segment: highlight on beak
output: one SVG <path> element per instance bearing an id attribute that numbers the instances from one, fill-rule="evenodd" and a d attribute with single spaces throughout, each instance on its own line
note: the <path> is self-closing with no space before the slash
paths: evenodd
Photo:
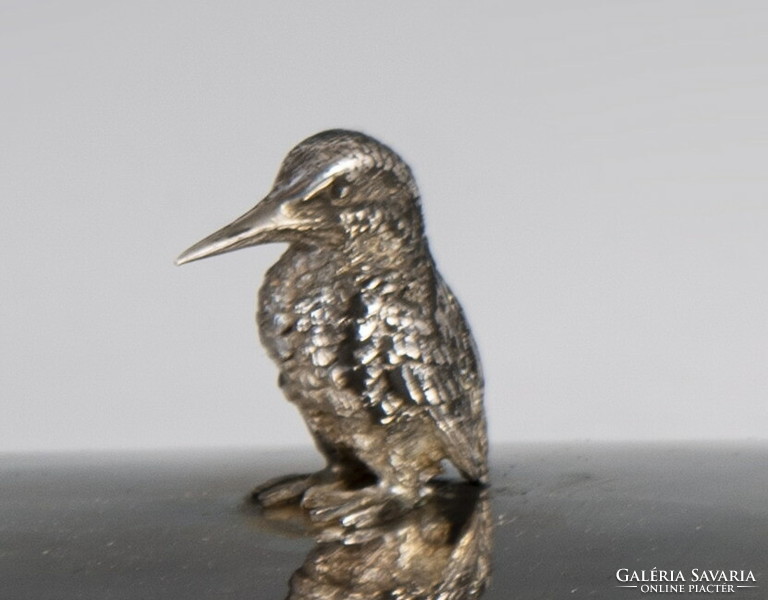
<path id="1" fill-rule="evenodd" d="M 229 224 L 184 251 L 174 262 L 179 265 L 253 245 L 277 241 L 280 232 L 311 226 L 312 223 L 290 215 L 286 210 L 287 205 L 311 198 L 332 184 L 339 168 L 307 181 L 301 181 L 287 189 L 275 189 L 252 209 Z"/>
<path id="2" fill-rule="evenodd" d="M 180 265 L 208 257 L 228 252 L 245 247 L 272 241 L 276 232 L 289 227 L 294 224 L 290 218 L 285 215 L 281 208 L 281 202 L 268 196 L 252 209 L 232 222 L 185 250 L 176 260 L 176 265 Z"/>

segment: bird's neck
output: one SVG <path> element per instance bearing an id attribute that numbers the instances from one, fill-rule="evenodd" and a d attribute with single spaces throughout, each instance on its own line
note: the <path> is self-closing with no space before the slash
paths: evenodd
<path id="1" fill-rule="evenodd" d="M 279 289 L 291 289 L 287 296 L 299 298 L 315 294 L 317 289 L 330 285 L 349 286 L 353 290 L 369 285 L 371 281 L 386 282 L 387 286 L 379 288 L 390 293 L 402 294 L 404 298 L 425 305 L 427 311 L 434 310 L 435 297 L 429 290 L 435 291 L 435 280 L 438 276 L 425 237 L 407 244 L 389 240 L 385 243 L 374 238 L 356 241 L 341 248 L 332 248 L 298 244 L 291 245 L 278 263 L 268 272 L 262 294 L 268 289 L 270 297 Z M 412 282 L 421 282 L 418 286 L 411 286 Z"/>
<path id="2" fill-rule="evenodd" d="M 402 270 L 414 269 L 426 262 L 431 262 L 427 241 L 422 229 L 400 228 L 394 226 L 384 225 L 376 230 L 364 231 L 345 242 L 342 251 L 346 263 L 352 266 L 359 265 L 367 270 L 378 271 Z"/>
<path id="3" fill-rule="evenodd" d="M 347 234 L 341 249 L 347 261 L 351 263 L 366 263 L 372 265 L 378 265 L 384 268 L 405 267 L 409 261 L 419 261 L 429 256 L 426 238 L 424 232 L 423 218 L 416 202 L 411 201 L 406 203 L 393 203 L 389 206 L 383 205 L 374 210 L 341 214 L 342 225 Z"/>

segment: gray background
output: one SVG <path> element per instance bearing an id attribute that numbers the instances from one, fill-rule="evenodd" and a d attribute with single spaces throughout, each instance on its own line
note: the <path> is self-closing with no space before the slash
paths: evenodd
<path id="1" fill-rule="evenodd" d="M 102 2 L 1 2 L 0 229 L 2 308 L 0 323 L 0 450 L 67 449 L 309 443 L 301 419 L 276 389 L 276 371 L 257 342 L 253 318 L 256 288 L 281 246 L 255 248 L 180 268 L 171 263 L 180 251 L 250 207 L 267 191 L 283 156 L 294 143 L 320 130 L 336 126 L 361 129 L 393 145 L 412 164 L 421 186 L 433 252 L 468 313 L 484 357 L 492 440 L 765 438 L 768 430 L 768 268 L 768 10 L 764 1 L 669 1 L 477 3 L 345 2 Z"/>

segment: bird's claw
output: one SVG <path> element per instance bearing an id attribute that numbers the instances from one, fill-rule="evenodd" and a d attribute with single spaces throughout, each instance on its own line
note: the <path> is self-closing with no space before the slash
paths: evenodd
<path id="1" fill-rule="evenodd" d="M 265 508 L 286 504 L 294 503 L 298 503 L 306 492 L 316 482 L 318 477 L 316 473 L 310 474 L 297 474 L 275 478 L 267 481 L 256 487 L 251 493 L 251 500 Z"/>

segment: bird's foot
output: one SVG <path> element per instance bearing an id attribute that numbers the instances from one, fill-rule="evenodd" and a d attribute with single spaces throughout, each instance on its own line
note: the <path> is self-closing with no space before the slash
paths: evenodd
<path id="1" fill-rule="evenodd" d="M 296 474 L 278 477 L 267 481 L 256 487 L 251 493 L 251 500 L 265 508 L 290 504 L 298 504 L 312 490 L 316 488 L 323 489 L 334 489 L 350 491 L 365 487 L 375 480 L 370 473 L 341 467 L 337 465 L 330 465 L 325 468 L 314 473 L 306 474 Z"/>
<path id="2" fill-rule="evenodd" d="M 294 503 L 298 503 L 307 490 L 321 481 L 327 473 L 323 470 L 316 473 L 306 474 L 297 474 L 279 477 L 266 481 L 255 488 L 251 493 L 251 500 L 265 508 Z"/>
<path id="3" fill-rule="evenodd" d="M 361 529 L 376 526 L 400 517 L 415 506 L 419 499 L 418 495 L 400 494 L 393 491 L 390 487 L 381 484 L 371 485 L 360 489 L 350 490 L 337 482 L 323 485 L 315 485 L 306 491 L 301 503 L 302 507 L 307 510 L 312 521 L 319 523 L 335 523 L 345 528 Z"/>

